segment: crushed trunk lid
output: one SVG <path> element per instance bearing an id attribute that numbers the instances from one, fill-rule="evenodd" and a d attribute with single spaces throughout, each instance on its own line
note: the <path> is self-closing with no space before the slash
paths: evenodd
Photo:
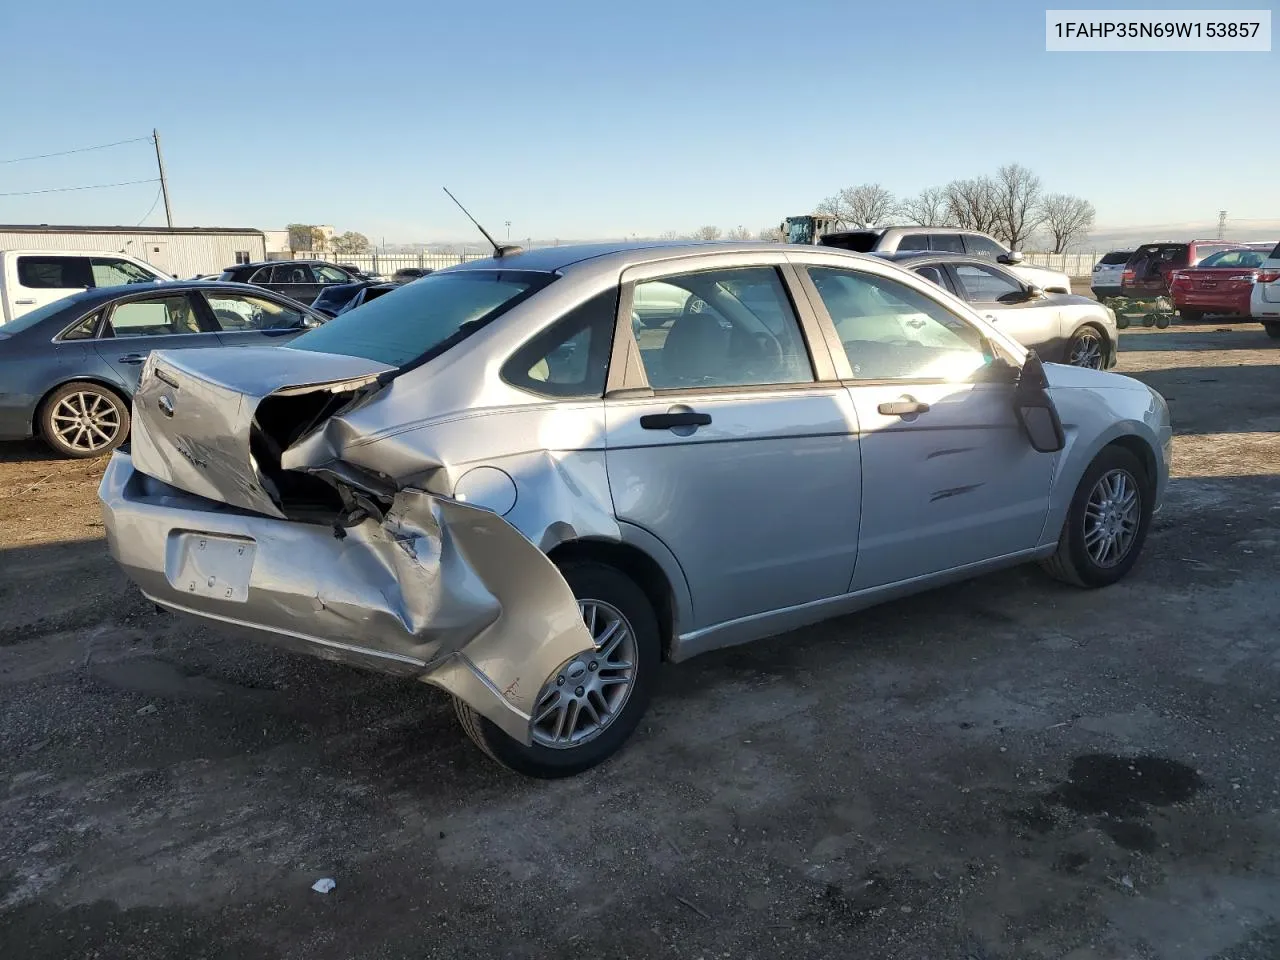
<path id="1" fill-rule="evenodd" d="M 136 469 L 192 494 L 271 516 L 285 517 L 283 484 L 296 483 L 298 500 L 319 492 L 306 488 L 305 481 L 281 476 L 279 461 L 284 449 L 304 433 L 370 388 L 377 389 L 378 377 L 395 369 L 365 358 L 272 347 L 242 347 L 153 352 L 147 360 L 134 398 L 131 452 Z M 269 410 L 262 405 L 271 397 Z"/>

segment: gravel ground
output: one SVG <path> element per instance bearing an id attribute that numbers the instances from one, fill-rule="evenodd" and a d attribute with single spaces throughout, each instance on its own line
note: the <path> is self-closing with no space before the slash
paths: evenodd
<path id="1" fill-rule="evenodd" d="M 1097 958 L 1258 960 L 1280 956 L 1280 601 L 1273 574 L 1280 555 L 1280 348 L 1255 326 L 1208 324 L 1124 333 L 1120 366 L 1168 396 L 1177 428 L 1175 480 L 1134 575 L 1105 592 L 1069 590 L 1028 568 L 1010 571 L 665 670 L 651 713 L 631 745 L 611 763 L 567 782 L 532 782 L 504 773 L 464 740 L 439 692 L 222 637 L 150 609 L 105 557 L 94 492 L 101 465 L 50 461 L 36 444 L 10 445 L 0 460 L 0 956 L 18 958 L 680 957 Z M 309 889 L 322 876 L 338 883 L 327 896 Z"/>

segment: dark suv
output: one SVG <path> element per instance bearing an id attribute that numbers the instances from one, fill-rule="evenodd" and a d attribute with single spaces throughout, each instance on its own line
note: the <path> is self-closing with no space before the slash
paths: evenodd
<path id="1" fill-rule="evenodd" d="M 225 281 L 248 283 L 280 293 L 306 305 L 311 305 L 325 288 L 331 285 L 350 283 L 360 279 L 342 268 L 326 262 L 315 260 L 288 260 L 242 264 L 224 269 L 219 279 Z"/>
<path id="2" fill-rule="evenodd" d="M 1121 296 L 1143 298 L 1168 296 L 1170 292 L 1170 276 L 1175 270 L 1193 267 L 1210 255 L 1232 249 L 1240 245 L 1221 240 L 1195 240 L 1188 242 L 1159 242 L 1140 245 L 1129 257 L 1121 277 Z"/>

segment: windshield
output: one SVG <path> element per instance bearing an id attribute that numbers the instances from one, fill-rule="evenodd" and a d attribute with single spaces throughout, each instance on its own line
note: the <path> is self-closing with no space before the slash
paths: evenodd
<path id="1" fill-rule="evenodd" d="M 814 243 L 814 224 L 810 217 L 787 218 L 787 242 L 794 244 L 805 244 L 810 245 Z"/>
<path id="2" fill-rule="evenodd" d="M 542 289 L 556 278 L 553 274 L 522 271 L 494 271 L 439 272 L 398 288 L 293 340 L 289 348 L 361 357 L 399 368 L 425 355 L 450 346 Z"/>
<path id="3" fill-rule="evenodd" d="M 1203 268 L 1210 268 L 1219 267 L 1223 268 L 1238 267 L 1252 268 L 1260 266 L 1265 258 L 1261 251 L 1245 250 L 1229 250 L 1214 254 L 1201 261 L 1199 266 Z"/>

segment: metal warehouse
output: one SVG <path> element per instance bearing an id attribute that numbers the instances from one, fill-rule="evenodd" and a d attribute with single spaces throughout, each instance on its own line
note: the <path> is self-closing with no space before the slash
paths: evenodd
<path id="1" fill-rule="evenodd" d="M 222 270 L 230 265 L 267 259 L 264 231 L 250 228 L 181 228 L 101 226 L 0 225 L 0 250 L 60 250 L 122 253 L 150 263 L 161 270 L 183 279 Z"/>

